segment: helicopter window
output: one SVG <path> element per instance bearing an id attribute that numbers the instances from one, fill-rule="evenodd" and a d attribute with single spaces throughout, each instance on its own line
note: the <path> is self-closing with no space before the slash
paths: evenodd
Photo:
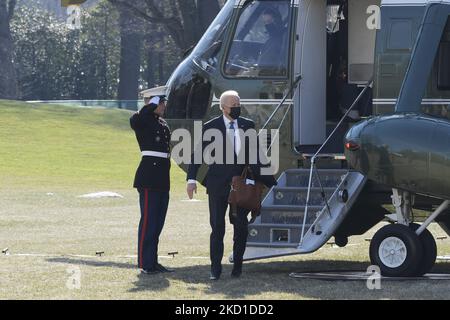
<path id="1" fill-rule="evenodd" d="M 422 112 L 426 114 L 434 117 L 447 119 L 450 120 L 450 105 L 446 104 L 432 104 L 425 102 L 423 102 L 422 107 Z"/>
<path id="2" fill-rule="evenodd" d="M 435 61 L 435 67 L 436 71 L 432 71 L 437 77 L 437 90 L 435 93 L 439 92 L 439 96 L 434 96 L 434 101 L 430 101 L 430 97 L 422 99 L 422 112 L 431 116 L 450 120 L 450 107 L 449 100 L 444 93 L 439 91 L 446 91 L 450 90 L 450 18 L 449 18 L 443 33 Z M 436 89 L 436 82 L 434 79 L 430 79 L 434 90 Z"/>
<path id="3" fill-rule="evenodd" d="M 413 26 L 411 20 L 401 20 L 393 21 L 391 26 L 388 43 L 388 50 L 412 50 L 413 40 L 412 36 L 413 34 Z"/>
<path id="4" fill-rule="evenodd" d="M 450 90 L 450 18 L 449 18 L 441 41 L 439 50 L 438 55 L 438 90 Z"/>
<path id="5" fill-rule="evenodd" d="M 224 74 L 235 77 L 287 77 L 288 62 L 290 7 L 290 1 L 250 1 L 242 10 L 227 57 L 224 69 Z"/>

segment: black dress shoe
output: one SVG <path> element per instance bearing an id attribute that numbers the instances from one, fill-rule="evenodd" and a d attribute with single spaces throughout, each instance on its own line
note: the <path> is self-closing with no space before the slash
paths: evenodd
<path id="1" fill-rule="evenodd" d="M 239 278 L 240 277 L 242 273 L 242 269 L 238 268 L 233 268 L 232 272 L 231 273 L 231 277 L 235 278 Z"/>
<path id="2" fill-rule="evenodd" d="M 220 274 L 216 274 L 212 272 L 211 272 L 210 276 L 210 280 L 211 280 L 215 281 L 220 279 Z"/>
<path id="3" fill-rule="evenodd" d="M 167 268 L 162 265 L 158 263 L 155 268 L 157 270 L 160 272 L 166 273 L 170 273 L 174 272 L 174 270 L 169 268 Z"/>
<path id="4" fill-rule="evenodd" d="M 231 277 L 235 278 L 239 278 L 241 276 L 242 272 L 242 263 L 235 263 L 233 266 L 232 272 L 231 273 Z"/>
<path id="5" fill-rule="evenodd" d="M 159 269 L 153 268 L 149 268 L 151 269 L 143 269 L 142 268 L 141 273 L 149 275 L 160 273 L 162 271 L 157 270 Z"/>

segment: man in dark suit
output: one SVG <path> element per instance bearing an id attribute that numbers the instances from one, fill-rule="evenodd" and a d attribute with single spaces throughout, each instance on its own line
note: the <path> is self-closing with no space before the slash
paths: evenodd
<path id="1" fill-rule="evenodd" d="M 143 273 L 150 274 L 173 271 L 158 263 L 158 249 L 159 237 L 164 225 L 169 201 L 170 179 L 169 175 L 170 169 L 170 141 L 171 133 L 166 121 L 162 118 L 166 108 L 165 86 L 152 89 L 152 96 L 145 99 L 145 106 L 130 118 L 130 124 L 135 133 L 142 155 L 141 161 L 135 175 L 134 186 L 139 192 L 141 215 L 138 234 L 138 264 Z"/>
<path id="2" fill-rule="evenodd" d="M 239 133 L 239 128 L 244 132 L 250 129 L 254 129 L 255 125 L 252 120 L 240 117 L 240 99 L 238 93 L 234 91 L 225 91 L 220 98 L 220 106 L 223 114 L 211 120 L 203 125 L 203 134 L 211 129 L 219 130 L 223 139 L 223 149 L 222 158 L 209 165 L 207 174 L 203 183 L 206 187 L 208 196 L 210 217 L 210 223 L 212 230 L 210 237 L 211 280 L 218 280 L 223 272 L 221 263 L 224 251 L 225 219 L 232 177 L 241 175 L 246 163 L 248 164 L 248 156 L 241 165 L 237 160 L 240 153 L 245 150 L 247 157 L 250 149 L 248 144 Z M 230 222 L 234 225 L 233 265 L 232 277 L 240 277 L 242 270 L 242 265 L 248 232 L 248 210 L 243 208 L 237 208 L 237 214 L 230 214 Z M 197 191 L 196 179 L 198 170 L 201 164 L 194 162 L 194 155 L 187 174 L 187 192 L 190 200 Z M 277 184 L 272 176 L 260 179 L 269 186 Z M 205 149 L 209 143 L 202 142 L 202 156 Z M 227 148 L 227 144 L 232 141 L 231 148 Z M 226 159 L 232 159 L 231 163 L 227 163 Z M 227 151 L 234 154 L 227 156 Z"/>

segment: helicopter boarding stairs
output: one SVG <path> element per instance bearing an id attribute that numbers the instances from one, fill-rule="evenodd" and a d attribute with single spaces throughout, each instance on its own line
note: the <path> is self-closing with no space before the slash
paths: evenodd
<path id="1" fill-rule="evenodd" d="M 314 169 L 315 173 L 312 178 L 308 202 L 308 188 L 311 169 L 289 169 L 282 174 L 278 180 L 278 184 L 269 191 L 262 204 L 261 215 L 249 227 L 249 233 L 244 260 L 251 260 L 297 254 L 304 254 L 314 252 L 323 246 L 334 234 L 347 215 L 362 189 L 366 180 L 360 173 L 346 170 L 328 169 Z"/>

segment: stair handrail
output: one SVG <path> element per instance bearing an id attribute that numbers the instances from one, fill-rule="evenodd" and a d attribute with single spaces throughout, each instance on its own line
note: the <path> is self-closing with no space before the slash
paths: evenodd
<path id="1" fill-rule="evenodd" d="M 268 125 L 278 111 L 285 102 L 288 96 L 292 94 L 293 90 L 295 90 L 300 82 L 301 78 L 302 80 L 302 75 L 298 75 L 289 90 L 285 95 L 282 100 L 275 109 L 269 117 L 265 123 L 262 127 L 261 130 L 264 130 Z"/>
<path id="2" fill-rule="evenodd" d="M 257 136 L 259 137 L 261 134 L 266 128 L 275 115 L 280 109 L 284 104 L 288 96 L 292 94 L 292 92 L 296 89 L 302 78 L 303 77 L 299 74 L 296 78 L 289 90 L 285 95 L 282 100 L 275 109 L 269 117 L 265 123 L 260 130 Z M 292 107 L 292 103 L 288 105 L 288 106 L 281 121 L 280 122 L 277 129 L 276 128 L 276 133 L 275 137 L 279 136 L 279 131 L 283 124 Z M 277 139 L 271 138 L 271 141 L 270 146 L 267 147 L 266 153 L 268 156 L 268 154 L 276 140 Z M 294 101 L 298 91 L 296 91 L 293 96 L 292 99 Z"/>
<path id="3" fill-rule="evenodd" d="M 306 203 L 305 208 L 303 220 L 302 230 L 299 245 L 302 245 L 305 233 L 305 229 L 308 213 L 310 197 L 312 186 L 312 182 L 313 172 L 316 172 L 317 177 L 321 190 L 322 196 L 324 199 L 328 214 L 329 214 L 331 218 L 331 212 L 328 201 L 325 194 L 316 166 L 316 159 L 320 153 L 328 143 L 347 117 L 352 110 L 366 92 L 372 85 L 374 81 L 371 79 L 360 93 L 345 113 L 338 123 L 334 129 L 325 141 L 319 148 L 317 152 L 312 156 L 311 161 L 311 165 L 310 169 L 308 186 Z"/>

